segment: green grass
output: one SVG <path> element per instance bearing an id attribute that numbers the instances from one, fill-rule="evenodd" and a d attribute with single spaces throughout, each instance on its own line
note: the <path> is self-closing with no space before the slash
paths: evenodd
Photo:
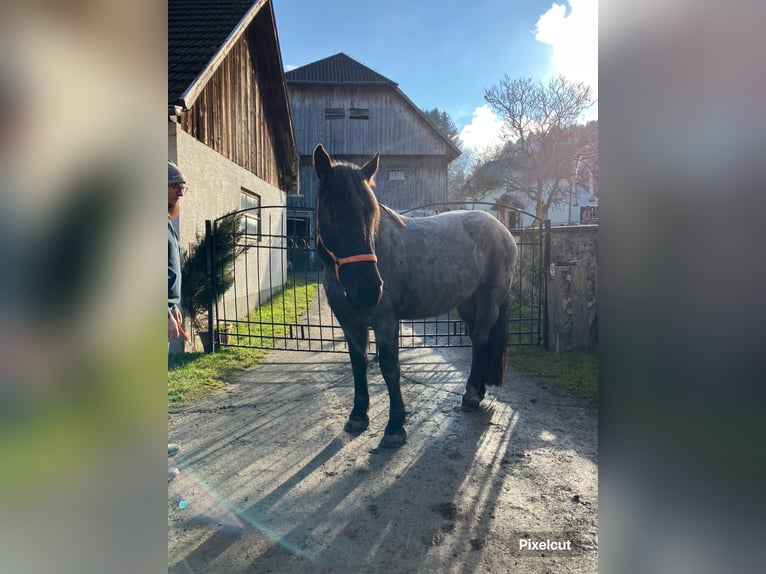
<path id="1" fill-rule="evenodd" d="M 253 324 L 245 322 L 233 324 L 230 345 L 269 346 L 274 339 L 285 337 L 289 333 L 284 324 L 295 324 L 315 298 L 317 293 L 318 284 L 301 277 L 290 277 L 287 282 L 284 289 L 280 294 L 252 312 L 248 318 Z"/>
<path id="2" fill-rule="evenodd" d="M 170 355 L 168 361 L 168 407 L 176 407 L 184 405 L 215 389 L 222 387 L 232 375 L 254 367 L 267 352 L 262 349 L 254 349 L 239 347 L 223 347 L 220 351 L 211 354 L 191 353 Z M 318 284 L 309 282 L 304 279 L 291 277 L 282 291 L 268 302 L 250 314 L 250 319 L 266 324 L 261 327 L 244 323 L 235 323 L 230 340 L 232 345 L 258 344 L 268 346 L 273 339 L 283 337 L 286 333 L 285 323 L 296 323 L 317 295 Z"/>
<path id="3" fill-rule="evenodd" d="M 598 405 L 598 360 L 596 351 L 584 352 L 566 352 L 558 354 L 539 347 L 509 347 L 509 361 L 514 368 L 525 374 L 542 377 L 554 385 L 572 392 L 587 399 L 595 409 Z"/>

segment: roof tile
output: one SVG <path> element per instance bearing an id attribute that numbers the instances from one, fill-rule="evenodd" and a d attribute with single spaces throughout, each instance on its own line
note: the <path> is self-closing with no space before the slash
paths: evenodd
<path id="1" fill-rule="evenodd" d="M 384 76 L 365 66 L 341 52 L 329 57 L 292 70 L 285 73 L 286 83 L 345 84 L 386 85 L 396 86 L 397 84 Z"/>
<path id="2" fill-rule="evenodd" d="M 249 9 L 255 4 L 255 0 L 168 0 L 168 102 L 174 104 L 205 67 Z"/>

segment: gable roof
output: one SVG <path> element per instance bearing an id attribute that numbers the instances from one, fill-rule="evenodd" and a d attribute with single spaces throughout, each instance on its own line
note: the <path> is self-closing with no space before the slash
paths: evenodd
<path id="1" fill-rule="evenodd" d="M 176 104 L 182 95 L 222 47 L 224 42 L 254 5 L 253 0 L 220 0 L 216 2 L 208 2 L 204 0 L 168 0 L 168 103 Z"/>
<path id="2" fill-rule="evenodd" d="M 192 104 L 199 92 L 244 31 L 269 0 L 168 0 L 168 104 L 180 104 L 187 108 Z M 277 55 L 281 69 L 281 55 L 277 46 Z"/>
<path id="3" fill-rule="evenodd" d="M 336 84 L 381 85 L 397 86 L 397 84 L 384 76 L 365 66 L 341 52 L 337 54 L 292 70 L 285 73 L 285 78 L 289 83 L 304 84 Z"/>
<path id="4" fill-rule="evenodd" d="M 272 0 L 168 0 L 168 114 L 174 106 L 188 112 L 232 50 L 247 35 L 257 39 L 255 49 L 261 57 L 254 58 L 254 64 L 269 87 L 268 115 L 277 133 L 275 144 L 277 153 L 281 153 L 285 180 L 291 186 L 290 179 L 297 175 L 298 160 L 280 49 L 274 16 Z M 237 79 L 231 79 L 230 84 L 237 87 Z"/>
<path id="5" fill-rule="evenodd" d="M 368 86 L 387 86 L 397 93 L 447 144 L 447 155 L 450 162 L 463 153 L 433 122 L 430 118 L 399 89 L 397 83 L 367 67 L 341 52 L 334 55 L 292 70 L 285 73 L 285 78 L 288 85 L 325 85 Z"/>

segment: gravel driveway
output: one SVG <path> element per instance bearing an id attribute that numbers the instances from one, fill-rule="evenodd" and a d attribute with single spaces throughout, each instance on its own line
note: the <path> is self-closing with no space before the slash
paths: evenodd
<path id="1" fill-rule="evenodd" d="M 370 370 L 370 429 L 356 438 L 342 431 L 353 402 L 351 367 L 344 354 L 273 351 L 259 367 L 242 373 L 228 387 L 188 407 L 169 412 L 169 440 L 183 445 L 176 461 L 182 474 L 168 486 L 168 570 L 173 573 L 351 573 L 596 572 L 598 551 L 597 416 L 585 401 L 509 368 L 504 388 L 490 388 L 479 413 L 462 412 L 459 407 L 470 364 L 470 348 L 406 350 L 402 352 L 402 392 L 408 412 L 408 444 L 394 452 L 377 448 L 387 420 L 388 402 L 385 384 L 375 363 Z"/>

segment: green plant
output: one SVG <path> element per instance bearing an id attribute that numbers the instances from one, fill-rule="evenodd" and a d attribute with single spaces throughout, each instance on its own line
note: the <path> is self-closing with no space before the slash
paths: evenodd
<path id="1" fill-rule="evenodd" d="M 207 314 L 208 306 L 221 297 L 232 285 L 234 280 L 233 265 L 236 258 L 245 251 L 245 246 L 238 243 L 238 238 L 241 234 L 241 213 L 232 212 L 219 219 L 213 227 L 212 234 L 204 236 L 182 255 L 181 284 L 181 304 L 192 325 L 197 332 L 205 330 L 202 320 Z M 208 247 L 214 247 L 215 274 L 213 288 L 208 281 L 207 254 Z"/>

